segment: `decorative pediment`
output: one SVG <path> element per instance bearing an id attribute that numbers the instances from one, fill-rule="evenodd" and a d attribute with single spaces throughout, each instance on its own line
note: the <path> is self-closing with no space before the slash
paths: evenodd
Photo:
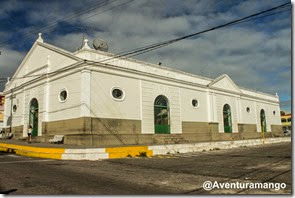
<path id="1" fill-rule="evenodd" d="M 239 88 L 231 79 L 227 74 L 223 74 L 214 80 L 210 83 L 209 82 L 208 87 L 218 89 L 224 90 L 232 92 L 241 93 L 241 90 Z"/>
<path id="2" fill-rule="evenodd" d="M 72 53 L 67 51 L 51 45 L 43 42 L 41 35 L 40 33 L 38 38 L 35 42 L 32 47 L 23 60 L 7 86 L 6 85 L 5 91 L 9 90 L 11 87 L 15 87 L 15 81 L 18 80 L 17 86 L 23 83 L 19 81 L 21 81 L 26 76 L 36 74 L 45 73 L 48 71 L 47 68 L 48 66 L 50 71 L 56 70 L 68 65 L 76 63 L 77 61 L 81 61 L 82 59 L 73 55 Z"/>

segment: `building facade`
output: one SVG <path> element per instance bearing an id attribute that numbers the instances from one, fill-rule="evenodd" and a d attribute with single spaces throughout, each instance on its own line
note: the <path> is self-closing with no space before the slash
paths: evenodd
<path id="1" fill-rule="evenodd" d="M 82 49 L 72 53 L 44 42 L 40 34 L 14 75 L 6 85 L 4 92 L 6 101 L 5 106 L 4 126 L 6 130 L 12 130 L 16 138 L 25 137 L 30 124 L 33 128 L 33 135 L 42 141 L 46 141 L 54 135 L 65 135 L 64 143 L 82 145 L 106 145 L 176 143 L 261 138 L 262 134 L 268 137 L 278 136 L 282 134 L 279 101 L 278 96 L 254 91 L 239 87 L 225 74 L 213 79 L 190 74 L 169 68 L 115 55 L 107 52 L 91 49 L 86 40 Z"/>
<path id="2" fill-rule="evenodd" d="M 3 126 L 4 114 L 4 110 L 5 98 L 2 92 L 0 92 L 0 131 L 2 131 Z"/>
<path id="3" fill-rule="evenodd" d="M 281 120 L 282 126 L 284 131 L 287 130 L 291 132 L 292 128 L 292 118 L 291 113 L 286 114 L 282 115 L 281 116 Z"/>

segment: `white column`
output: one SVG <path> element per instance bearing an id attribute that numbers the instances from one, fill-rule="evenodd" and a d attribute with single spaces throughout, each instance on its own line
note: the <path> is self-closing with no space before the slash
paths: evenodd
<path id="1" fill-rule="evenodd" d="M 23 137 L 25 137 L 26 132 L 27 134 L 26 128 L 27 130 L 26 115 L 26 91 L 24 88 L 22 92 L 23 94 L 23 98 L 22 105 L 23 109 L 21 110 L 23 110 L 22 114 L 22 118 L 23 132 Z"/>
<path id="2" fill-rule="evenodd" d="M 90 117 L 91 115 L 91 110 L 90 106 L 91 98 L 91 92 L 90 88 L 91 84 L 91 71 L 87 70 L 82 70 L 81 73 L 81 117 Z"/>
<path id="3" fill-rule="evenodd" d="M 212 97 L 212 93 L 207 90 L 207 106 L 208 118 L 208 122 L 213 122 L 214 118 L 214 114 L 212 106 L 213 105 L 212 102 L 213 104 Z"/>
<path id="4" fill-rule="evenodd" d="M 260 119 L 260 114 L 258 114 L 257 109 L 257 103 L 258 102 L 254 101 L 254 112 L 255 110 L 254 114 L 256 115 L 254 115 L 256 119 L 255 118 L 256 122 L 257 130 L 259 132 L 261 132 Z"/>
<path id="5" fill-rule="evenodd" d="M 47 81 L 44 85 L 43 89 L 44 88 L 43 102 L 44 100 L 43 105 L 44 105 L 43 110 L 43 120 L 44 122 L 48 122 L 49 120 L 49 114 L 48 116 L 49 108 L 49 94 L 50 96 L 49 92 L 50 92 L 49 82 Z"/>
<path id="6" fill-rule="evenodd" d="M 240 99 L 239 97 L 236 97 L 236 107 L 237 119 L 237 123 L 241 123 L 242 117 L 242 113 L 241 115 L 242 111 L 241 113 Z"/>
<path id="7" fill-rule="evenodd" d="M 217 108 L 216 99 L 216 94 L 214 93 L 212 93 L 212 106 L 213 120 L 214 122 L 218 122 Z"/>
<path id="8" fill-rule="evenodd" d="M 3 124 L 3 128 L 6 128 L 10 125 L 7 125 L 7 121 L 10 114 L 10 104 L 9 97 L 7 94 L 5 97 L 4 109 L 3 116 L 4 114 Z"/>
<path id="9" fill-rule="evenodd" d="M 42 126 L 42 122 L 47 122 L 49 121 L 49 106 L 50 99 L 49 101 L 50 93 L 50 84 L 48 74 L 50 71 L 50 57 L 48 54 L 47 59 L 47 69 L 46 67 L 47 76 L 46 81 L 43 86 L 43 115 L 42 121 L 40 124 L 38 131 L 39 135 L 41 136 L 43 132 L 42 130 L 43 130 Z"/>

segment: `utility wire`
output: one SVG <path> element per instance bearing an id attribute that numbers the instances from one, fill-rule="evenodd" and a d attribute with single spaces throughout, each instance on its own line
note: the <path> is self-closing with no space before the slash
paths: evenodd
<path id="1" fill-rule="evenodd" d="M 252 20 L 256 20 L 257 19 L 262 18 L 273 15 L 289 11 L 291 11 L 290 7 L 289 9 L 274 13 L 266 15 L 259 17 L 253 18 L 255 19 L 250 19 L 243 21 L 242 21 L 238 23 L 227 25 L 230 26 L 231 26 L 247 22 Z M 128 57 L 132 57 L 136 56 L 152 51 L 166 46 L 171 44 L 173 43 L 167 43 L 169 44 L 164 44 L 159 46 L 153 47 L 155 48 L 148 49 L 144 51 L 137 53 L 132 54 L 127 56 Z M 127 55 L 123 55 L 124 57 Z M 104 60 L 102 61 L 106 61 L 108 60 Z M 113 59 L 112 57 L 111 59 Z"/>
<path id="2" fill-rule="evenodd" d="M 92 5 L 92 7 L 87 9 L 73 15 L 71 15 L 63 19 L 57 20 L 56 22 L 42 28 L 41 30 L 45 30 L 54 26 L 63 21 L 69 20 L 70 19 L 76 16 L 83 14 L 87 11 L 88 12 L 104 6 L 113 2 L 117 1 L 119 0 L 114 0 L 110 1 L 107 1 L 107 4 L 101 3 L 96 5 Z M 121 4 L 117 5 L 102 11 L 98 13 L 92 14 L 94 15 L 88 16 L 87 17 L 80 19 L 83 20 L 87 19 L 89 18 L 103 13 L 108 11 L 125 5 L 135 0 L 131 0 L 126 2 L 125 2 Z M 46 74 L 40 74 L 38 75 L 33 75 L 25 76 L 28 77 L 42 76 Z M 18 77 L 16 78 L 11 78 L 9 79 L 14 79 L 25 78 L 26 77 Z M 78 26 L 75 27 L 83 28 L 84 27 Z M 95 7 L 98 5 L 102 5 L 99 7 Z M 56 73 L 59 71 L 54 71 L 56 72 L 52 72 L 52 73 Z M 4 78 L 0 78 L 1 79 L 5 80 L 4 79 Z M 93 6 L 94 6 L 95 6 L 94 9 Z M 74 24 L 73 26 L 75 26 Z M 30 34 L 29 36 L 31 36 Z M 0 82 L 1 84 L 1 80 Z M 7 78 L 6 79 L 7 81 Z"/>
<path id="3" fill-rule="evenodd" d="M 101 61 L 89 61 L 85 60 L 86 62 L 90 63 L 101 63 L 122 57 L 131 57 L 135 56 L 152 51 L 182 40 L 189 38 L 212 31 L 223 28 L 229 26 L 235 25 L 257 19 L 284 12 L 289 10 L 278 11 L 278 12 L 262 15 L 263 14 L 274 11 L 275 10 L 285 8 L 291 6 L 291 3 L 286 3 L 281 5 L 280 5 L 267 10 L 262 11 L 242 18 L 211 28 L 198 32 L 181 37 L 174 39 L 165 41 L 138 48 L 124 52 L 118 54 L 110 58 L 105 59 Z M 10 78 L 13 79 L 26 78 L 31 77 L 42 76 L 55 73 L 67 71 L 74 68 L 70 67 L 67 67 L 69 68 L 63 68 L 59 70 L 57 70 L 53 72 L 41 74 L 32 75 L 14 78 Z M 0 78 L 0 79 L 4 79 L 5 78 Z"/>
<path id="4" fill-rule="evenodd" d="M 146 47 L 142 47 L 135 50 L 131 50 L 124 53 L 120 53 L 111 58 L 106 59 L 98 62 L 100 63 L 105 62 L 116 58 L 125 57 L 129 57 L 145 53 L 145 51 L 148 52 L 152 51 L 152 50 L 160 48 L 171 44 L 188 38 L 194 37 L 198 35 L 203 34 L 208 32 L 226 27 L 231 25 L 235 25 L 242 22 L 257 16 L 270 12 L 274 10 L 280 9 L 289 5 L 291 5 L 291 3 L 290 2 L 272 8 L 267 10 L 256 13 L 239 19 L 211 28 L 198 32 L 181 37 L 166 41 L 153 44 Z"/>
<path id="5" fill-rule="evenodd" d="M 292 10 L 289 8 L 286 10 L 273 13 L 266 15 L 265 15 L 251 19 L 251 17 L 259 15 L 264 13 L 269 12 L 276 9 L 282 9 L 280 8 L 290 7 L 291 5 L 290 3 L 286 3 L 276 7 L 251 15 L 234 21 L 227 25 L 228 24 L 221 25 L 224 26 L 228 26 L 237 24 L 247 22 L 251 20 L 254 20 L 281 13 L 287 11 Z M 168 42 L 173 41 L 171 40 L 162 42 L 152 44 L 137 48 L 133 49 L 123 52 L 118 53 L 115 57 L 109 58 L 111 59 L 120 57 L 121 55 L 124 56 L 128 55 L 129 51 L 131 53 L 138 50 L 141 50 L 154 47 L 155 45 L 155 47 L 162 44 L 164 45 L 165 44 Z M 214 27 L 216 28 L 212 28 L 212 30 L 214 29 L 218 29 L 218 27 Z M 102 60 L 104 61 L 108 61 L 108 59 L 106 60 Z M 200 34 L 204 32 L 199 32 Z M 204 31 L 208 31 L 210 30 L 206 30 Z M 249 20 L 244 20 L 247 19 Z M 220 26 L 219 28 L 221 28 Z M 195 34 L 197 34 L 196 32 Z M 194 36 L 193 34 L 192 36 Z"/>
<path id="6" fill-rule="evenodd" d="M 118 0 L 113 0 L 109 1 L 106 1 L 102 3 L 92 5 L 90 8 L 85 9 L 82 11 L 68 16 L 62 19 L 60 19 L 42 28 L 37 31 L 33 32 L 28 32 L 24 34 L 23 35 L 24 38 L 27 38 L 33 36 L 31 35 L 36 35 L 36 33 L 40 32 L 44 32 L 49 29 L 52 28 L 62 22 L 69 21 L 67 20 L 73 19 L 73 18 L 83 14 L 88 13 L 96 9 L 104 7 Z M 125 2 L 120 4 L 109 8 L 98 13 L 96 13 L 92 15 L 81 19 L 81 21 L 82 21 L 91 17 L 108 11 L 116 8 L 127 4 L 135 0 L 131 0 L 127 2 Z M 2 45 L 12 40 L 13 39 L 9 39 L 5 41 L 0 43 L 0 45 Z M 9 43 L 10 44 L 5 44 L 7 45 L 11 44 Z"/>

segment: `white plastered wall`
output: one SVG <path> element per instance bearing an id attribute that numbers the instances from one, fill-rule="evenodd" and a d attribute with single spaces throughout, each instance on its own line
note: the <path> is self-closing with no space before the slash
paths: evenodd
<path id="1" fill-rule="evenodd" d="M 44 74 L 47 70 L 47 65 L 49 61 L 50 63 L 50 67 L 48 71 L 53 71 L 59 69 L 77 62 L 77 61 L 70 58 L 45 47 L 46 46 L 40 46 L 39 44 L 35 44 L 34 48 L 32 50 L 23 61 L 15 77 L 22 77 L 27 74 L 29 75 Z M 33 78 L 21 78 L 19 79 L 14 79 L 13 82 L 9 84 L 9 89 L 18 86 L 31 79 Z"/>
<path id="2" fill-rule="evenodd" d="M 256 109 L 256 102 L 252 99 L 241 99 L 241 107 L 240 111 L 242 116 L 240 117 L 242 118 L 240 122 L 242 124 L 257 124 L 257 113 L 255 109 Z M 250 111 L 248 113 L 247 111 L 247 107 L 249 107 Z"/>
<path id="3" fill-rule="evenodd" d="M 261 132 L 260 114 L 262 108 L 265 112 L 266 120 L 266 128 L 267 132 L 271 132 L 271 125 L 281 125 L 280 114 L 280 112 L 279 105 L 276 105 L 263 102 L 256 102 L 257 123 L 257 131 L 260 132 Z M 273 111 L 275 111 L 275 114 L 273 114 Z"/>
<path id="4" fill-rule="evenodd" d="M 171 134 L 177 134 L 182 132 L 181 115 L 180 89 L 179 87 L 174 87 L 159 83 L 155 83 L 147 81 L 142 81 L 141 85 L 142 87 L 142 133 L 147 134 L 155 134 L 154 127 L 154 102 L 157 96 L 161 95 L 165 96 L 168 100 L 170 111 L 170 118 Z"/>
<path id="5" fill-rule="evenodd" d="M 68 74 L 62 77 L 58 77 L 54 80 L 49 82 L 48 105 L 49 109 L 48 110 L 48 121 L 53 121 L 71 119 L 80 117 L 81 103 L 81 72 L 76 72 L 78 73 Z M 67 92 L 67 97 L 65 101 L 61 101 L 59 97 L 62 90 L 66 90 Z"/>
<path id="6" fill-rule="evenodd" d="M 23 107 L 21 111 L 22 111 L 23 134 L 23 136 L 27 136 L 27 132 L 29 121 L 29 115 L 30 103 L 33 98 L 36 98 L 38 102 L 38 136 L 41 136 L 42 134 L 42 128 L 43 116 L 44 108 L 43 110 L 44 105 L 43 101 L 44 101 L 43 95 L 44 93 L 43 84 L 39 84 L 33 83 L 35 84 L 31 84 L 30 86 L 23 89 L 23 94 L 22 101 Z"/>
<path id="7" fill-rule="evenodd" d="M 12 99 L 10 98 L 11 94 L 7 95 L 5 100 L 4 113 L 4 126 L 7 127 L 11 125 L 8 123 L 8 119 L 11 120 L 12 124 L 12 127 L 17 126 L 19 126 L 23 124 L 23 118 L 22 120 L 23 112 L 22 113 L 23 106 L 23 102 L 22 104 L 23 98 L 23 93 L 20 91 L 18 91 L 13 93 L 13 97 Z M 11 115 L 11 109 L 15 104 L 17 108 L 15 112 L 14 113 L 13 110 Z M 9 117 L 12 115 L 12 119 Z M 11 104 L 12 101 L 12 106 Z"/>
<path id="8" fill-rule="evenodd" d="M 238 96 L 225 95 L 217 93 L 216 94 L 216 105 L 215 105 L 217 116 L 217 120 L 219 124 L 219 132 L 224 132 L 223 113 L 223 108 L 225 104 L 227 104 L 229 105 L 231 110 L 232 126 L 232 131 L 233 133 L 238 132 L 238 111 L 239 113 L 237 106 L 238 99 L 237 98 Z"/>
<path id="9" fill-rule="evenodd" d="M 209 111 L 207 101 L 208 100 L 207 95 L 206 89 L 201 90 L 195 90 L 182 88 L 180 89 L 181 105 L 181 121 L 194 122 L 210 122 L 208 121 L 208 117 Z M 192 99 L 196 99 L 198 101 L 199 105 L 198 107 L 194 107 L 192 104 Z"/>
<path id="10" fill-rule="evenodd" d="M 104 118 L 121 119 L 141 120 L 140 94 L 140 80 L 135 79 L 121 76 L 98 72 L 92 71 L 91 74 L 91 116 L 94 117 Z M 123 100 L 115 100 L 112 96 L 111 92 L 113 88 L 118 88 L 123 91 L 125 96 Z"/>

